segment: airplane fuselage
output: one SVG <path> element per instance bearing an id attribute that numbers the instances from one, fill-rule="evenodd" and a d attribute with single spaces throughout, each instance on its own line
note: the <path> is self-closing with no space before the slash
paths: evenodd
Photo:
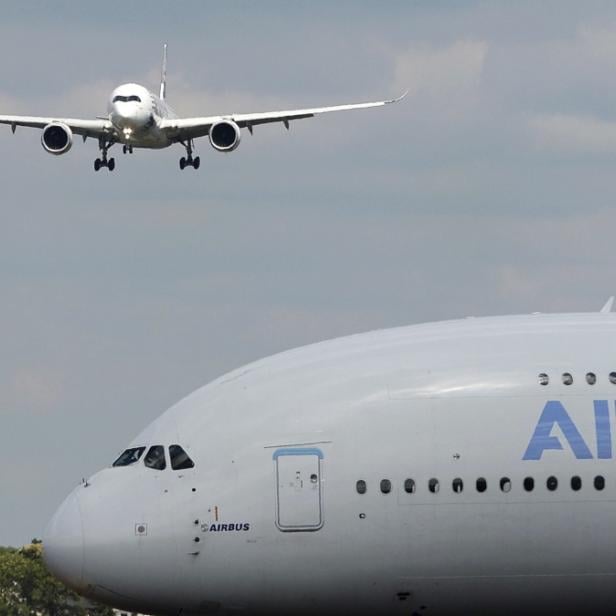
<path id="1" fill-rule="evenodd" d="M 616 318 L 612 315 L 534 315 L 432 324 L 366 334 L 305 347 L 266 359 L 225 376 L 187 397 L 144 430 L 129 447 L 147 451 L 137 463 L 102 470 L 72 492 L 51 522 L 45 538 L 48 563 L 54 572 L 84 595 L 129 609 L 158 614 L 356 614 L 481 614 L 612 613 L 616 600 L 616 487 L 613 444 L 616 419 L 616 361 L 611 350 L 616 342 Z M 180 445 L 194 462 L 194 468 L 172 470 L 169 457 L 173 444 Z M 167 460 L 165 470 L 149 468 L 144 461 L 155 446 L 163 446 Z"/>

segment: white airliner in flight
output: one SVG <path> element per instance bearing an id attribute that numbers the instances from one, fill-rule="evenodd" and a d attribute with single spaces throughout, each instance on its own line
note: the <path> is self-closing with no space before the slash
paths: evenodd
<path id="1" fill-rule="evenodd" d="M 95 160 L 93 168 L 97 171 L 104 166 L 111 172 L 115 167 L 115 158 L 108 158 L 108 149 L 116 143 L 122 144 L 124 153 L 132 153 L 134 148 L 162 149 L 178 143 L 186 149 L 186 156 L 180 159 L 180 169 L 190 166 L 197 170 L 200 165 L 200 156 L 193 157 L 194 139 L 207 135 L 213 148 L 221 153 L 235 150 L 240 142 L 242 128 L 246 128 L 252 135 L 254 126 L 274 122 L 281 122 L 288 130 L 290 121 L 307 118 L 324 113 L 382 106 L 399 101 L 405 94 L 395 99 L 373 102 L 306 109 L 199 117 L 179 118 L 166 102 L 166 78 L 167 48 L 165 44 L 160 88 L 158 97 L 143 86 L 133 83 L 122 84 L 113 91 L 108 101 L 108 117 L 89 120 L 62 118 L 0 115 L 0 123 L 10 125 L 13 132 L 20 126 L 42 129 L 41 143 L 44 149 L 51 154 L 58 155 L 68 152 L 72 146 L 74 134 L 82 136 L 84 142 L 89 136 L 98 140 L 101 156 Z"/>
<path id="2" fill-rule="evenodd" d="M 222 377 L 185 398 L 146 428 L 111 465 L 92 476 L 69 495 L 49 524 L 44 539 L 46 561 L 55 574 L 83 595 L 124 609 L 169 616 L 224 615 L 378 615 L 436 616 L 470 614 L 527 615 L 613 614 L 616 606 L 616 481 L 614 440 L 616 419 L 616 315 L 603 312 L 595 314 L 536 315 L 470 319 L 378 331 L 315 344 L 264 359 Z"/>

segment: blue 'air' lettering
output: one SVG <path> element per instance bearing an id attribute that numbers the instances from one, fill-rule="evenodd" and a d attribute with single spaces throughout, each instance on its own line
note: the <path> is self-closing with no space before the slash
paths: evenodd
<path id="1" fill-rule="evenodd" d="M 558 437 L 552 435 L 553 428 L 557 425 L 577 459 L 592 459 L 593 455 L 562 403 L 558 401 L 548 401 L 543 410 L 522 460 L 540 460 L 545 450 L 563 450 L 563 445 Z M 606 420 L 607 401 L 595 401 L 595 417 L 597 429 L 597 443 L 600 454 L 606 455 L 609 442 L 609 457 L 611 457 L 611 439 L 609 419 L 609 414 Z"/>
<path id="2" fill-rule="evenodd" d="M 594 400 L 594 407 L 596 433 L 597 451 L 597 458 L 602 459 L 612 459 L 612 444 L 610 420 L 608 402 L 605 400 Z"/>

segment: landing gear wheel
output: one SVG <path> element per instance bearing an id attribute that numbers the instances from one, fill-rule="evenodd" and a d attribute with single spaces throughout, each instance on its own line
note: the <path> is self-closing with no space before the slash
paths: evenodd
<path id="1" fill-rule="evenodd" d="M 98 157 L 94 162 L 94 169 L 97 173 L 100 170 L 101 166 L 101 161 Z"/>
<path id="2" fill-rule="evenodd" d="M 180 168 L 183 169 L 188 166 L 192 166 L 194 169 L 198 169 L 200 165 L 200 160 L 198 156 L 193 159 L 193 144 L 192 139 L 186 142 L 182 141 L 178 142 L 185 147 L 186 151 L 186 157 L 183 156 L 180 160 Z"/>
<path id="3" fill-rule="evenodd" d="M 110 158 L 107 164 L 108 169 L 109 171 L 113 171 L 115 167 L 115 160 L 114 158 Z"/>
<path id="4" fill-rule="evenodd" d="M 126 145 L 123 145 L 123 154 L 127 154 L 128 150 L 128 149 Z"/>

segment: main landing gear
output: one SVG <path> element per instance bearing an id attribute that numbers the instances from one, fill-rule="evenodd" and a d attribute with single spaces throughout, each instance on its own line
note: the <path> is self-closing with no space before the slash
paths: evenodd
<path id="1" fill-rule="evenodd" d="M 180 157 L 179 165 L 181 170 L 188 166 L 192 166 L 195 170 L 199 169 L 200 165 L 200 158 L 201 157 L 197 156 L 193 158 L 192 153 L 192 148 L 193 144 L 191 139 L 185 143 L 181 142 L 186 149 L 187 157 Z"/>
<path id="2" fill-rule="evenodd" d="M 97 158 L 94 162 L 94 170 L 98 172 L 102 167 L 106 167 L 109 171 L 113 171 L 115 168 L 115 160 L 113 157 L 108 159 L 107 156 L 108 149 L 113 145 L 113 141 L 108 142 L 101 139 L 99 142 L 99 147 L 101 151 L 101 158 Z"/>

